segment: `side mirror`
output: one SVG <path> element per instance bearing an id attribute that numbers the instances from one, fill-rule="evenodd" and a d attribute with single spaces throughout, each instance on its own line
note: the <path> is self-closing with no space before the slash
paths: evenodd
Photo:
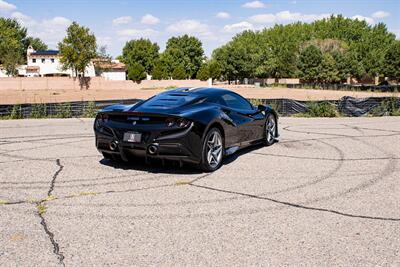
<path id="1" fill-rule="evenodd" d="M 267 108 L 263 105 L 258 105 L 257 109 L 260 111 L 265 111 L 266 109 Z"/>

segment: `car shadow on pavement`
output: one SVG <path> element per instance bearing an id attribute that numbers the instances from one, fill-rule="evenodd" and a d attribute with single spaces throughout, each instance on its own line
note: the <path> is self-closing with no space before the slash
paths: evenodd
<path id="1" fill-rule="evenodd" d="M 120 161 L 116 161 L 102 158 L 99 162 L 103 165 L 115 168 L 116 169 L 130 170 L 134 170 L 143 171 L 151 173 L 183 174 L 200 174 L 204 172 L 198 169 L 197 169 L 195 165 L 187 163 L 180 164 L 179 161 L 167 160 L 163 162 L 158 159 L 153 159 L 146 162 L 146 160 L 142 158 L 131 158 L 128 162 Z M 248 147 L 241 149 L 233 154 L 225 157 L 223 161 L 223 165 L 229 165 L 241 156 L 254 151 L 260 149 L 265 146 L 261 144 Z"/>

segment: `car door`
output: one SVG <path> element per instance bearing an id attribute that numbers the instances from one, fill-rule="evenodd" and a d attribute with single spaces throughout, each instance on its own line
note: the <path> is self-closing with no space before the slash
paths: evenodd
<path id="1" fill-rule="evenodd" d="M 262 116 L 257 111 L 248 101 L 239 95 L 232 92 L 222 94 L 221 98 L 224 104 L 231 110 L 229 115 L 236 125 L 237 129 L 237 141 L 240 145 L 244 145 L 254 140 L 263 138 L 259 136 L 263 133 L 259 125 L 263 125 Z"/>

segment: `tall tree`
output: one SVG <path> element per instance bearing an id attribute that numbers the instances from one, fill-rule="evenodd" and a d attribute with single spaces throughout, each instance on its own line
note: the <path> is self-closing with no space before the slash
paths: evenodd
<path id="1" fill-rule="evenodd" d="M 28 47 L 28 46 L 32 46 L 34 50 L 47 50 L 48 48 L 48 47 L 41 39 L 32 37 L 27 37 L 24 41 L 24 50 L 26 51 Z"/>
<path id="2" fill-rule="evenodd" d="M 72 69 L 76 77 L 80 73 L 83 77 L 86 69 L 91 62 L 97 55 L 97 49 L 96 38 L 94 34 L 90 32 L 89 28 L 84 27 L 79 25 L 77 22 L 73 22 L 67 29 L 67 36 L 58 45 L 60 52 L 60 60 L 63 70 Z"/>
<path id="3" fill-rule="evenodd" d="M 163 54 L 163 60 L 172 66 L 172 71 L 179 66 L 183 67 L 186 74 L 187 78 L 192 78 L 196 77 L 197 72 L 200 68 L 203 63 L 204 59 L 204 52 L 201 41 L 195 37 L 184 35 L 177 37 L 171 37 L 167 42 L 166 48 Z"/>
<path id="4" fill-rule="evenodd" d="M 384 70 L 385 75 L 391 78 L 395 78 L 400 79 L 400 40 L 396 40 L 388 49 L 388 50 L 385 55 L 384 59 L 385 71 Z"/>
<path id="5" fill-rule="evenodd" d="M 16 67 L 24 62 L 24 49 L 23 42 L 26 37 L 26 29 L 20 26 L 20 24 L 15 19 L 10 19 L 0 18 L 0 62 L 4 67 L 8 75 L 16 76 L 17 72 Z"/>
<path id="6" fill-rule="evenodd" d="M 128 79 L 135 81 L 140 81 L 145 79 L 146 77 L 146 73 L 144 67 L 139 63 L 134 63 L 128 66 Z"/>
<path id="7" fill-rule="evenodd" d="M 125 45 L 122 52 L 121 58 L 123 62 L 129 66 L 138 63 L 144 67 L 146 73 L 150 74 L 151 73 L 155 63 L 159 56 L 159 47 L 156 43 L 152 43 L 149 39 L 141 39 L 128 41 Z"/>
<path id="8" fill-rule="evenodd" d="M 300 54 L 298 65 L 299 71 L 300 71 L 300 75 L 303 80 L 307 82 L 315 82 L 319 77 L 319 75 L 321 70 L 321 66 L 323 59 L 323 55 L 319 48 L 313 45 L 309 45 L 311 46 L 306 47 Z"/>

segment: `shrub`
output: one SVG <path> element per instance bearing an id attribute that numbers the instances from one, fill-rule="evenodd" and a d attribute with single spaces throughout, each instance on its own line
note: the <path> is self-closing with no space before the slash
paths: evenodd
<path id="1" fill-rule="evenodd" d="M 23 118 L 22 109 L 21 105 L 14 105 L 12 109 L 11 113 L 9 117 L 11 119 L 21 119 Z"/>
<path id="2" fill-rule="evenodd" d="M 370 115 L 375 116 L 400 116 L 400 100 L 399 100 L 395 97 L 390 97 L 392 98 L 383 101 L 376 107 L 370 112 Z"/>
<path id="3" fill-rule="evenodd" d="M 46 104 L 33 104 L 30 116 L 32 118 L 45 118 L 47 114 L 47 108 Z"/>
<path id="4" fill-rule="evenodd" d="M 71 118 L 72 116 L 72 112 L 70 103 L 61 103 L 57 105 L 56 110 L 57 110 L 56 117 L 59 118 Z"/>
<path id="5" fill-rule="evenodd" d="M 309 103 L 307 112 L 295 114 L 295 117 L 338 117 L 339 115 L 335 105 L 331 103 L 327 102 L 322 102 L 320 103 L 316 102 L 312 102 L 310 103 Z"/>
<path id="6" fill-rule="evenodd" d="M 91 102 L 88 102 L 84 109 L 83 114 L 82 116 L 86 118 L 94 118 L 97 114 L 97 110 L 96 105 L 94 101 L 89 101 Z"/>

